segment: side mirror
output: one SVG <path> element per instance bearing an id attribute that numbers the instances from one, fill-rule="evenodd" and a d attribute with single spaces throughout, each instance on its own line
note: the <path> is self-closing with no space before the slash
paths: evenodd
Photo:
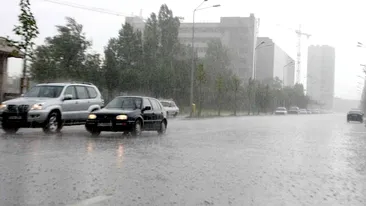
<path id="1" fill-rule="evenodd" d="M 148 106 L 144 107 L 143 111 L 146 111 L 151 110 L 151 106 Z"/>
<path id="2" fill-rule="evenodd" d="M 73 96 L 68 94 L 69 95 L 65 95 L 63 99 L 64 101 L 68 100 L 72 100 L 73 98 Z"/>

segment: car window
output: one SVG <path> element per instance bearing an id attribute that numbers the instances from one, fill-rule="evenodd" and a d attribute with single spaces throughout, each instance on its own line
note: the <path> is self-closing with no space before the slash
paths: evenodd
<path id="1" fill-rule="evenodd" d="M 132 110 L 139 109 L 141 108 L 141 104 L 142 102 L 141 98 L 131 97 L 117 97 L 111 101 L 106 107 L 107 108 L 121 109 Z"/>
<path id="2" fill-rule="evenodd" d="M 89 95 L 90 98 L 96 98 L 97 97 L 97 93 L 95 89 L 96 88 L 91 87 L 87 87 L 87 88 Z"/>
<path id="3" fill-rule="evenodd" d="M 153 99 L 150 99 L 151 102 L 153 107 L 153 110 L 161 110 L 162 109 L 160 105 L 157 100 Z"/>
<path id="4" fill-rule="evenodd" d="M 144 107 L 148 106 L 152 107 L 152 106 L 150 102 L 147 98 L 144 98 L 143 101 L 143 105 Z"/>
<path id="5" fill-rule="evenodd" d="M 165 107 L 170 107 L 171 106 L 170 102 L 165 101 L 161 101 L 161 104 Z"/>
<path id="6" fill-rule="evenodd" d="M 176 106 L 175 102 L 171 102 L 171 107 L 176 107 Z"/>
<path id="7" fill-rule="evenodd" d="M 83 86 L 76 86 L 76 88 L 78 99 L 88 99 L 89 97 L 89 96 L 85 87 Z"/>
<path id="8" fill-rule="evenodd" d="M 64 86 L 54 86 L 46 85 L 42 85 L 40 86 L 36 86 L 32 88 L 26 93 L 25 92 L 24 97 L 41 97 L 52 98 L 56 98 L 60 96 L 62 91 L 63 91 Z"/>
<path id="9" fill-rule="evenodd" d="M 72 99 L 76 99 L 76 94 L 75 87 L 73 86 L 68 86 L 65 91 L 64 94 L 65 95 L 72 95 Z"/>

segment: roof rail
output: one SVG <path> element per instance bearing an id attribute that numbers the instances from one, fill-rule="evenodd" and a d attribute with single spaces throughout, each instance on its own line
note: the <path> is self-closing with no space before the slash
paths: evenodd
<path id="1" fill-rule="evenodd" d="M 79 82 L 75 81 L 70 83 L 77 84 L 82 84 L 93 85 L 95 85 L 89 82 Z"/>

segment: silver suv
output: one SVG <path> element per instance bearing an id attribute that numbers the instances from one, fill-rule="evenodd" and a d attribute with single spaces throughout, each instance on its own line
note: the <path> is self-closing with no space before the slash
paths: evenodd
<path id="1" fill-rule="evenodd" d="M 48 83 L 46 84 L 39 84 L 32 88 L 25 94 L 22 97 L 2 102 L 0 106 L 0 119 L 3 130 L 7 133 L 16 133 L 19 128 L 42 128 L 45 133 L 56 133 L 60 131 L 63 126 L 78 125 L 85 124 L 89 113 L 101 109 L 104 105 L 103 97 L 97 87 L 88 83 Z"/>

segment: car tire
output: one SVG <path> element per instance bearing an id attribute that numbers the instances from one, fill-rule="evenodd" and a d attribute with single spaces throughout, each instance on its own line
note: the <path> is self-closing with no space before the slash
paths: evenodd
<path id="1" fill-rule="evenodd" d="M 43 129 L 44 133 L 48 134 L 52 134 L 59 133 L 63 127 L 61 119 L 60 114 L 56 112 L 51 112 L 48 116 L 48 117 L 42 129 Z"/>
<path id="2" fill-rule="evenodd" d="M 134 125 L 134 129 L 133 127 L 131 134 L 136 137 L 141 135 L 142 127 L 141 119 L 140 121 L 139 119 L 137 120 L 136 121 Z"/>
<path id="3" fill-rule="evenodd" d="M 5 124 L 2 124 L 2 128 L 5 133 L 8 134 L 15 134 L 19 129 L 19 127 L 9 126 Z"/>
<path id="4" fill-rule="evenodd" d="M 173 116 L 175 119 L 177 117 L 178 113 L 177 111 Z"/>
<path id="5" fill-rule="evenodd" d="M 160 126 L 158 131 L 157 131 L 159 135 L 164 135 L 166 132 L 166 125 L 167 127 L 166 122 L 164 119 L 162 122 L 161 120 Z"/>

